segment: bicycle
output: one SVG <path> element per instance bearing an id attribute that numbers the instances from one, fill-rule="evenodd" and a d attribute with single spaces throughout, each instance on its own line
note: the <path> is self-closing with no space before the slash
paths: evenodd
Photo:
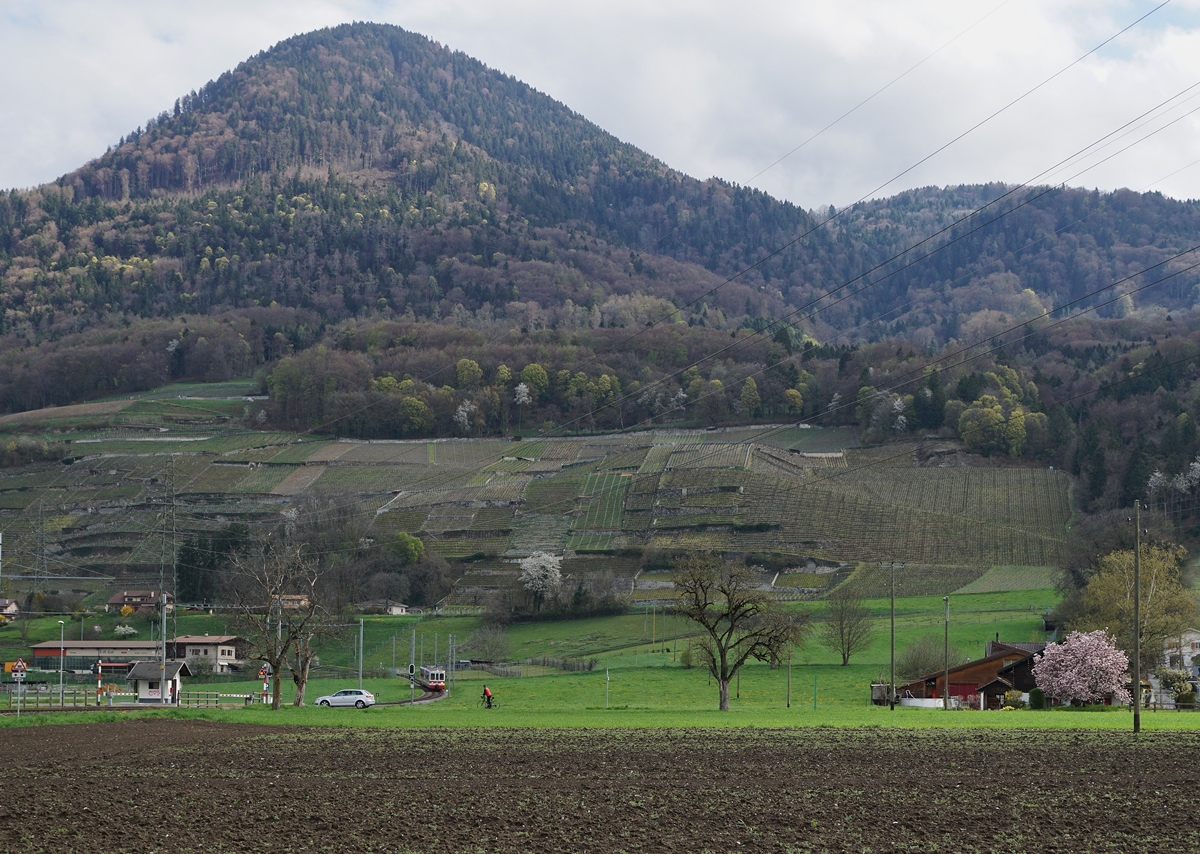
<path id="1" fill-rule="evenodd" d="M 488 698 L 481 696 L 478 702 L 478 707 L 486 709 L 488 708 L 495 709 L 499 707 L 498 700 L 492 696 L 490 706 L 488 704 Z"/>

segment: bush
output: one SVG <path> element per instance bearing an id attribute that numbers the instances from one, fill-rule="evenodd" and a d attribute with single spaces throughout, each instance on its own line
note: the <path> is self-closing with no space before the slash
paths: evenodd
<path id="1" fill-rule="evenodd" d="M 1195 693 L 1190 681 L 1191 677 L 1190 671 L 1185 670 L 1164 668 L 1159 670 L 1157 674 L 1162 686 L 1168 690 L 1178 700 L 1179 696 L 1186 693 Z"/>
<path id="2" fill-rule="evenodd" d="M 1175 696 L 1175 704 L 1182 706 L 1194 706 L 1196 702 L 1196 694 L 1193 690 L 1187 692 L 1183 692 Z"/>
<path id="3" fill-rule="evenodd" d="M 200 678 L 207 678 L 213 674 L 213 666 L 212 659 L 207 656 L 191 656 L 186 661 L 187 666 L 193 677 Z"/>
<path id="4" fill-rule="evenodd" d="M 498 625 L 480 627 L 474 631 L 463 646 L 462 651 L 469 653 L 471 658 L 484 661 L 504 661 L 510 657 L 511 651 L 509 640 L 503 627 Z"/>
<path id="5" fill-rule="evenodd" d="M 679 662 L 684 669 L 691 669 L 693 666 L 693 655 L 691 643 L 688 643 L 679 653 Z"/>
<path id="6" fill-rule="evenodd" d="M 1024 708 L 1026 704 L 1022 698 L 1022 692 L 1014 689 L 1005 692 L 1004 699 L 1005 707 L 1010 707 L 1014 709 L 1020 709 Z"/>
<path id="7" fill-rule="evenodd" d="M 941 638 L 925 637 L 909 645 L 897 656 L 896 665 L 897 676 L 904 681 L 912 681 L 933 673 L 942 671 L 945 663 L 945 654 L 944 643 Z M 951 646 L 949 650 L 949 666 L 954 667 L 965 660 L 965 656 L 956 648 Z"/>
<path id="8" fill-rule="evenodd" d="M 1044 692 L 1038 688 L 1034 688 L 1029 693 L 1029 698 L 1028 705 L 1031 710 L 1040 710 L 1045 709 L 1046 705 L 1045 696 Z"/>

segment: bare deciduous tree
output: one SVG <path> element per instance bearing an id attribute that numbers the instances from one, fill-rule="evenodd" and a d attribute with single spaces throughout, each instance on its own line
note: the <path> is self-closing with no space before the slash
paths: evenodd
<path id="1" fill-rule="evenodd" d="M 802 614 L 791 615 L 780 612 L 768 592 L 760 589 L 758 579 L 745 564 L 727 562 L 713 555 L 692 554 L 679 559 L 675 565 L 676 572 L 675 585 L 678 596 L 676 612 L 699 626 L 703 635 L 698 645 L 700 658 L 719 685 L 719 710 L 729 711 L 729 684 L 743 664 L 751 657 L 774 661 L 779 659 L 788 646 L 801 640 L 807 625 L 807 617 Z"/>
<path id="2" fill-rule="evenodd" d="M 511 646 L 503 626 L 492 625 L 482 627 L 474 631 L 463 646 L 463 651 L 468 652 L 472 658 L 487 661 L 505 661 L 510 657 Z"/>
<path id="3" fill-rule="evenodd" d="M 841 655 L 843 667 L 848 665 L 851 656 L 868 648 L 873 636 L 872 626 L 869 613 L 861 598 L 844 589 L 834 591 L 829 597 L 827 616 L 820 628 L 819 633 L 823 645 Z"/>
<path id="4" fill-rule="evenodd" d="M 268 662 L 273 676 L 272 709 L 278 709 L 281 704 L 281 680 L 284 667 L 291 670 L 296 687 L 295 705 L 302 705 L 310 667 L 316 652 L 315 640 L 330 631 L 327 610 L 322 606 L 321 567 L 304 546 L 281 540 L 266 539 L 243 553 L 233 554 L 229 569 L 229 586 L 231 598 L 236 610 L 236 623 L 251 642 L 251 658 Z"/>

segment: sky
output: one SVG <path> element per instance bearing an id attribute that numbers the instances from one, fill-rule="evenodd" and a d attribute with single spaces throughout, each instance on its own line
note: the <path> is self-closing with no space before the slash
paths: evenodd
<path id="1" fill-rule="evenodd" d="M 893 194 L 912 187 L 969 183 L 1061 183 L 1089 188 L 1155 190 L 1176 198 L 1200 198 L 1200 84 L 1200 51 L 1200 0 L 1173 0 L 1081 62 L 1075 61 L 1159 5 L 1155 0 L 952 0 L 784 2 L 544 0 L 259 0 L 255 2 L 136 0 L 109 3 L 0 0 L 0 187 L 30 187 L 54 179 L 102 153 L 122 136 L 242 60 L 294 34 L 351 21 L 389 22 L 426 35 L 548 93 L 615 135 L 688 174 L 749 184 L 810 209 Z M 1176 98 L 1077 160 L 1058 164 L 1180 93 Z"/>

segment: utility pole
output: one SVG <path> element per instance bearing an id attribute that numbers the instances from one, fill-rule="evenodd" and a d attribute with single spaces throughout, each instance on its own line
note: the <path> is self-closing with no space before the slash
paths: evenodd
<path id="1" fill-rule="evenodd" d="M 65 706 L 63 695 L 64 691 L 63 682 L 65 646 L 65 622 L 59 619 L 60 631 L 60 645 L 59 668 L 59 690 L 60 708 Z"/>
<path id="2" fill-rule="evenodd" d="M 894 563 L 889 563 L 890 575 L 890 661 L 889 706 L 890 710 L 894 711 L 895 705 L 895 568 Z"/>
<path id="3" fill-rule="evenodd" d="M 45 592 L 44 564 L 46 547 L 45 540 L 44 507 L 43 501 L 38 501 L 38 522 L 36 542 L 37 551 L 34 574 L 35 576 L 34 585 L 36 591 Z"/>
<path id="4" fill-rule="evenodd" d="M 358 688 L 362 690 L 363 676 L 363 648 L 364 626 L 364 620 L 360 617 L 360 630 L 358 642 L 359 651 L 358 674 Z"/>
<path id="5" fill-rule="evenodd" d="M 410 681 L 410 704 L 415 700 L 415 684 L 411 678 L 415 672 L 416 648 L 416 633 L 415 628 L 412 631 L 412 635 L 410 651 L 410 663 L 409 667 Z"/>
<path id="6" fill-rule="evenodd" d="M 176 519 L 176 503 L 175 468 L 174 453 L 168 459 L 168 484 L 171 494 L 170 514 L 171 522 L 172 576 L 172 588 L 171 592 L 178 605 L 178 576 L 177 557 L 178 553 Z M 172 609 L 172 634 L 178 636 L 176 611 Z"/>
<path id="7" fill-rule="evenodd" d="M 790 709 L 791 693 L 792 661 L 792 646 L 789 642 L 788 651 L 787 689 L 786 708 Z"/>
<path id="8" fill-rule="evenodd" d="M 944 595 L 943 600 L 945 607 L 945 628 L 944 651 L 944 679 L 943 689 L 944 710 L 950 710 L 950 686 L 948 672 L 948 646 L 949 624 L 949 597 Z"/>
<path id="9" fill-rule="evenodd" d="M 161 635 L 161 654 L 160 677 L 159 683 L 160 687 L 160 703 L 165 705 L 168 701 L 167 698 L 166 675 L 167 651 L 165 638 L 166 632 L 166 617 L 167 595 L 165 591 L 160 589 Z"/>
<path id="10" fill-rule="evenodd" d="M 1135 734 L 1140 733 L 1141 686 L 1140 671 L 1140 635 L 1141 631 L 1140 612 L 1140 547 L 1141 537 L 1140 514 L 1140 501 L 1135 501 L 1135 546 L 1134 569 L 1134 599 L 1133 676 L 1133 730 Z"/>

